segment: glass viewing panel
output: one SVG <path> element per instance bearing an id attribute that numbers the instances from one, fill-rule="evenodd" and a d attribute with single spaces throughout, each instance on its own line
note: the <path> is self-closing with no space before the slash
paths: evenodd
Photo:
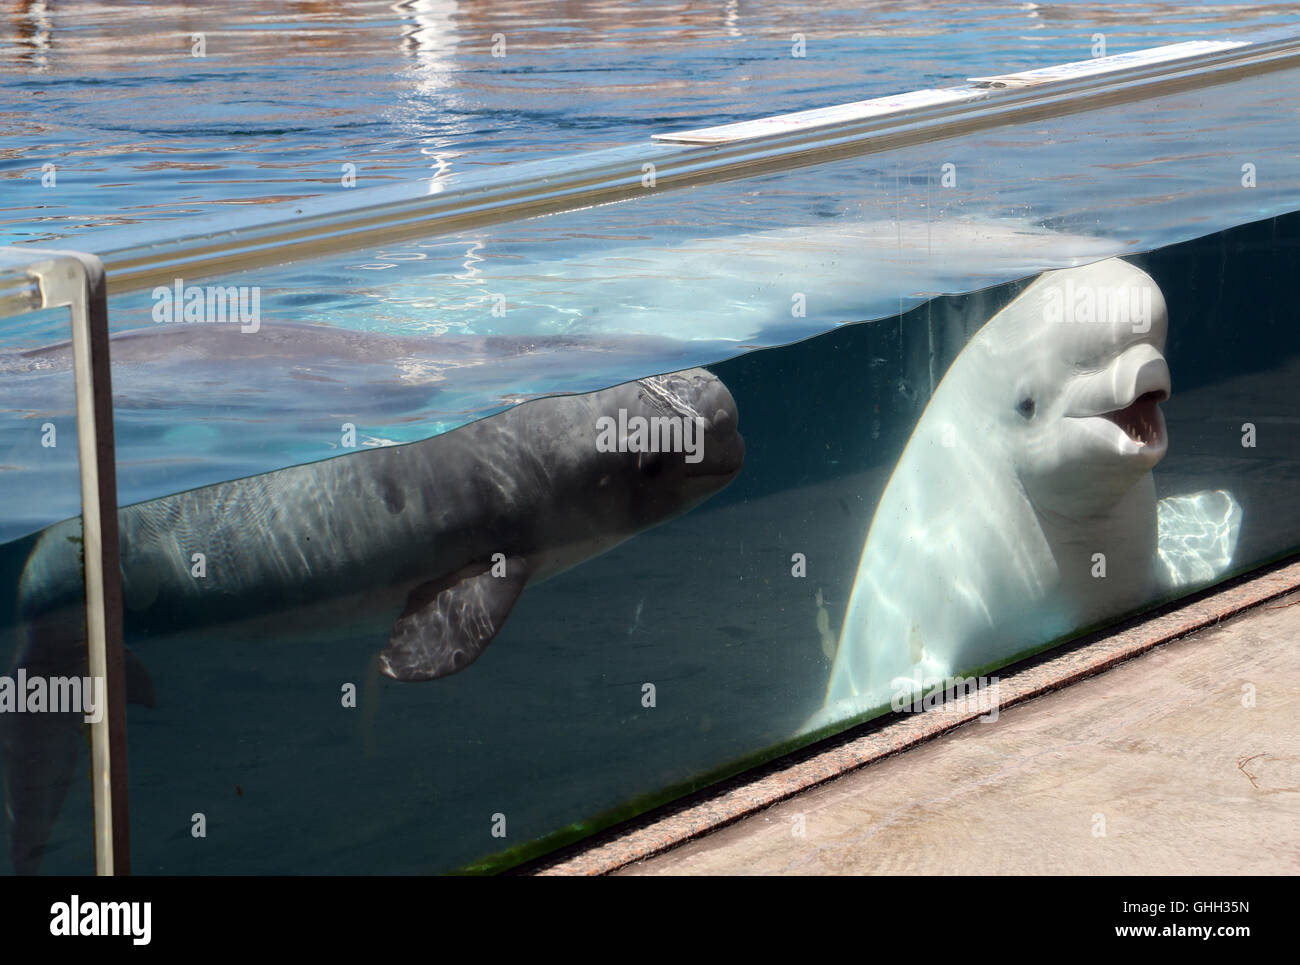
<path id="1" fill-rule="evenodd" d="M 0 873 L 94 874 L 95 870 L 88 721 L 104 711 L 102 684 L 88 678 L 84 633 L 86 617 L 80 517 L 80 481 L 76 403 L 70 348 L 47 354 L 52 366 L 18 348 L 36 343 L 48 331 L 66 342 L 70 326 L 69 310 L 60 307 L 3 319 L 0 341 L 0 521 L 0 784 L 3 788 L 4 824 Z M 76 517 L 51 526 L 66 514 Z"/>

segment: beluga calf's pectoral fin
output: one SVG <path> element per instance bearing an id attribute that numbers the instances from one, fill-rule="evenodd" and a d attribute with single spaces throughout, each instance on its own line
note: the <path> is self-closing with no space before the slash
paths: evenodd
<path id="1" fill-rule="evenodd" d="M 380 668 L 385 675 L 401 681 L 419 681 L 435 679 L 460 671 L 475 661 L 500 630 L 524 588 L 529 574 L 524 559 L 507 558 L 502 575 L 493 575 L 501 567 L 493 567 L 451 582 L 435 581 L 419 585 L 410 593 L 405 610 L 394 626 L 388 645 L 380 654 Z"/>

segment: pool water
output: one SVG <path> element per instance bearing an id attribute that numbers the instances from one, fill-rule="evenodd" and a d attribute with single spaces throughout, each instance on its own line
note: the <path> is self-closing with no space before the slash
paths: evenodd
<path id="1" fill-rule="evenodd" d="M 870 3 L 618 2 L 556 6 L 543 0 L 488 6 L 451 0 L 339 0 L 325 4 L 272 4 L 241 0 L 215 5 L 189 2 L 57 5 L 17 0 L 6 4 L 0 35 L 0 207 L 5 243 L 86 236 L 107 225 L 192 218 L 213 210 L 341 190 L 342 164 L 356 165 L 359 187 L 646 139 L 657 131 L 703 126 L 960 82 L 970 76 L 1049 65 L 1092 57 L 1094 33 L 1103 33 L 1111 54 L 1192 39 L 1239 36 L 1297 21 L 1294 6 L 1268 3 L 1066 3 L 874 2 Z M 42 167 L 56 165 L 56 187 L 41 188 Z M 804 35 L 806 57 L 792 57 L 793 35 Z M 204 57 L 193 57 L 195 33 L 205 35 Z M 505 36 L 504 57 L 492 56 L 496 34 Z"/>

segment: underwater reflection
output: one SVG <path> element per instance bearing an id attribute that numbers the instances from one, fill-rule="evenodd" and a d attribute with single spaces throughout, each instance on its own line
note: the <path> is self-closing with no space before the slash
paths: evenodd
<path id="1" fill-rule="evenodd" d="M 1241 506 L 1231 492 L 1220 489 L 1162 499 L 1158 505 L 1159 553 L 1164 584 L 1170 588 L 1190 589 L 1213 582 L 1229 568 L 1234 558 L 1240 533 L 1243 512 Z"/>

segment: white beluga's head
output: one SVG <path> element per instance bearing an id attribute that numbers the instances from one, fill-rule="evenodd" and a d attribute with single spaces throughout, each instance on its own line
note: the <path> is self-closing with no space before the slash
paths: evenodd
<path id="1" fill-rule="evenodd" d="M 847 606 L 824 708 L 807 723 L 806 730 L 889 704 L 891 695 L 923 687 L 926 680 L 983 672 L 1088 626 L 1093 626 L 1149 603 L 1156 574 L 1157 514 L 1152 469 L 1167 452 L 1166 430 L 1159 406 L 1171 393 L 1170 373 L 1163 355 L 1167 326 L 1165 301 L 1151 277 L 1121 260 L 1111 259 L 1041 274 L 973 336 L 952 363 L 922 415 L 876 507 Z"/>
<path id="2" fill-rule="evenodd" d="M 1078 519 L 1104 512 L 1158 463 L 1168 449 L 1165 425 L 1159 405 L 1171 395 L 1170 373 L 1163 354 L 1167 328 L 1166 304 L 1157 285 L 1145 272 L 1115 258 L 1084 266 L 1044 273 L 976 335 L 953 367 L 968 366 L 978 379 L 961 387 L 965 403 L 980 413 L 975 424 L 984 427 L 982 444 L 1002 445 L 1031 503 L 1040 513 Z"/>

